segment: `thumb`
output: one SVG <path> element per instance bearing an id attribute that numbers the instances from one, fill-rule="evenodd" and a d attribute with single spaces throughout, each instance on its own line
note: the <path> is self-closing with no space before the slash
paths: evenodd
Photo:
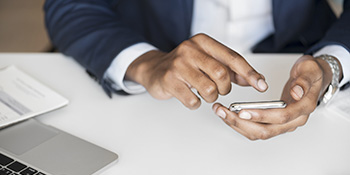
<path id="1" fill-rule="evenodd" d="M 293 82 L 291 87 L 292 87 L 290 91 L 290 95 L 292 96 L 294 100 L 298 101 L 302 99 L 309 91 L 312 85 L 312 82 L 310 78 L 304 76 L 300 76 L 296 78 L 294 82 Z"/>
<path id="2" fill-rule="evenodd" d="M 296 85 L 292 88 L 290 93 L 294 100 L 298 101 L 303 97 L 304 93 L 304 92 L 303 88 L 299 85 Z"/>

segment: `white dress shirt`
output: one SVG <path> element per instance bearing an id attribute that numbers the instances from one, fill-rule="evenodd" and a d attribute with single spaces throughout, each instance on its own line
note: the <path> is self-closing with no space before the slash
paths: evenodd
<path id="1" fill-rule="evenodd" d="M 194 7 L 191 34 L 204 33 L 216 39 L 237 52 L 242 54 L 249 53 L 251 48 L 260 41 L 269 35 L 274 32 L 272 13 L 272 0 L 194 0 Z M 138 43 L 127 48 L 117 55 L 106 72 L 105 75 L 114 82 L 113 87 L 117 90 L 123 90 L 128 93 L 133 94 L 141 93 L 146 91 L 144 87 L 136 83 L 124 79 L 127 68 L 136 58 L 149 51 L 158 49 L 147 43 Z M 325 54 L 332 55 L 339 59 L 342 65 L 343 71 L 343 78 L 340 83 L 340 87 L 350 80 L 350 54 L 346 49 L 338 45 L 330 45 L 319 50 L 314 56 Z"/>

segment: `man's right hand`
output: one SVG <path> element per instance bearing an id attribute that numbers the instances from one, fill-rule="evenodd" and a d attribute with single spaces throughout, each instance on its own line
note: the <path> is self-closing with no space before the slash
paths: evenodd
<path id="1" fill-rule="evenodd" d="M 177 47 L 169 53 L 165 53 L 160 51 L 151 51 L 144 54 L 135 60 L 129 67 L 126 73 L 126 79 L 134 81 L 144 86 L 151 95 L 157 99 L 167 99 L 175 96 L 179 100 L 187 107 L 191 109 L 195 109 L 199 107 L 201 103 L 200 98 L 191 91 L 191 88 L 195 88 L 203 99 L 208 102 L 214 102 L 218 97 L 218 95 L 225 95 L 229 93 L 231 89 L 231 82 L 244 86 L 252 86 L 260 92 L 266 91 L 267 87 L 264 76 L 256 72 L 247 62 L 242 56 L 210 37 L 204 34 L 199 34 L 183 42 Z"/>

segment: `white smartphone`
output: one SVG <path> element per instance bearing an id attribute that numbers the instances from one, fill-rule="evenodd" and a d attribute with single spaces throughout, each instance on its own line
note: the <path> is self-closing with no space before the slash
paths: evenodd
<path id="1" fill-rule="evenodd" d="M 229 111 L 238 112 L 243 109 L 267 109 L 280 108 L 284 108 L 286 107 L 286 103 L 285 102 L 280 100 L 275 100 L 277 101 L 266 101 L 248 102 L 236 102 L 231 104 L 229 108 L 231 110 Z"/>

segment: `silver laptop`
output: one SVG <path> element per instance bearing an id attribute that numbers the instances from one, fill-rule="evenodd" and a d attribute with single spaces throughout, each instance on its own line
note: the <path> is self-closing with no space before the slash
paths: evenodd
<path id="1" fill-rule="evenodd" d="M 33 118 L 5 128 L 0 130 L 0 175 L 4 174 L 15 175 L 83 175 L 98 174 L 110 165 L 117 161 L 118 155 L 112 152 L 62 131 L 50 126 L 41 123 Z"/>

